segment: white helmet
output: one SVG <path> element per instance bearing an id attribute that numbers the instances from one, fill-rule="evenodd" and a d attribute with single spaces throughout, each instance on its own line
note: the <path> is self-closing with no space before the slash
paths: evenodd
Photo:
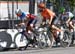
<path id="1" fill-rule="evenodd" d="M 14 12 L 17 14 L 22 14 L 22 10 L 20 9 L 18 9 Z"/>

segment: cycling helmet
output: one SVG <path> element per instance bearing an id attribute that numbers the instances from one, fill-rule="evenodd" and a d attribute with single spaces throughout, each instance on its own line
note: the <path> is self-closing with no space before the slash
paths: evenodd
<path id="1" fill-rule="evenodd" d="M 62 6 L 59 10 L 60 13 L 63 13 L 65 10 L 64 6 L 63 8 Z"/>
<path id="2" fill-rule="evenodd" d="M 39 5 L 38 3 L 38 7 L 41 8 L 45 8 L 45 4 L 44 3 L 40 3 Z"/>
<path id="3" fill-rule="evenodd" d="M 20 9 L 18 9 L 14 12 L 17 14 L 22 14 L 22 10 Z"/>

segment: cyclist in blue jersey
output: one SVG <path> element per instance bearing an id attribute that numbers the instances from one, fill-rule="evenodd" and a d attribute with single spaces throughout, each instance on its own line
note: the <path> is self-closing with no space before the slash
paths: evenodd
<path id="1" fill-rule="evenodd" d="M 30 13 L 26 12 L 23 12 L 21 9 L 17 9 L 15 12 L 17 16 L 21 19 L 21 20 L 23 23 L 25 18 L 26 20 L 26 15 Z"/>
<path id="2" fill-rule="evenodd" d="M 33 28 L 35 25 L 36 24 L 37 20 L 36 16 L 34 14 L 31 14 L 27 12 L 24 12 L 21 9 L 17 9 L 15 12 L 16 14 L 20 18 L 20 20 L 22 20 L 22 22 L 20 24 L 19 23 L 17 27 L 20 27 L 23 31 L 27 32 L 27 34 L 25 33 L 26 35 L 30 34 L 30 32 L 35 32 L 33 31 Z M 29 39 L 29 43 L 27 45 L 29 45 L 31 43 L 33 45 L 34 42 L 35 42 L 35 39 L 32 39 L 32 40 L 28 38 L 28 36 L 27 36 L 27 39 Z M 30 36 L 29 36 L 30 37 Z"/>
<path id="3" fill-rule="evenodd" d="M 27 31 L 30 30 L 31 30 L 31 25 L 32 23 L 34 27 L 37 21 L 36 16 L 33 14 L 27 13 L 29 12 L 24 12 L 20 9 L 17 9 L 15 12 L 18 17 L 20 17 L 21 21 L 24 23 L 28 22 L 27 23 Z M 32 22 L 35 21 L 34 23 Z M 25 22 L 25 21 L 26 21 L 27 22 Z"/>

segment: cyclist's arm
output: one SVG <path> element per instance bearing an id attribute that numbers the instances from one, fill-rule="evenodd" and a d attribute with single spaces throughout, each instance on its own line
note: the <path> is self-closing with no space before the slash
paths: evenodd
<path id="1" fill-rule="evenodd" d="M 52 21 L 54 16 L 55 16 L 55 13 L 48 9 L 47 10 L 49 16 L 50 16 L 49 23 L 50 25 Z"/>
<path id="2" fill-rule="evenodd" d="M 70 12 L 68 12 L 68 20 L 66 21 L 68 24 L 74 15 Z"/>
<path id="3" fill-rule="evenodd" d="M 45 20 L 43 16 L 42 23 L 40 24 L 45 25 Z"/>
<path id="4" fill-rule="evenodd" d="M 69 19 L 65 22 L 68 23 L 69 23 L 71 19 L 72 18 L 67 18 Z"/>
<path id="5" fill-rule="evenodd" d="M 49 24 L 51 24 L 53 17 L 51 16 L 49 20 Z"/>
<path id="6" fill-rule="evenodd" d="M 71 20 L 70 25 L 73 29 L 74 27 L 72 23 L 72 21 Z"/>

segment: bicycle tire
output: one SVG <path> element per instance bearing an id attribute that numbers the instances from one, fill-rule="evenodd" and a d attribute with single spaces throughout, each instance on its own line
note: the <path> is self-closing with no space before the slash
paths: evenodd
<path id="1" fill-rule="evenodd" d="M 41 49 L 46 48 L 47 44 L 47 42 L 46 37 L 44 33 L 40 33 L 40 35 L 38 37 L 38 47 Z"/>
<path id="2" fill-rule="evenodd" d="M 49 46 L 51 49 L 54 43 L 54 39 L 53 35 L 51 31 L 48 31 L 48 37 L 50 41 L 50 46 Z"/>
<path id="3" fill-rule="evenodd" d="M 3 31 L 1 32 L 0 33 L 0 42 L 1 46 L 0 44 L 0 51 L 7 50 L 9 50 L 11 45 L 12 41 L 11 35 L 6 32 L 7 31 Z M 1 43 L 4 43 L 5 41 L 5 44 L 1 44 Z M 2 46 L 6 45 L 5 46 L 5 47 Z"/>
<path id="4" fill-rule="evenodd" d="M 43 32 L 39 34 L 41 34 L 41 37 L 44 37 L 44 42 L 45 40 L 44 44 L 39 37 L 39 48 L 43 49 L 44 48 L 50 47 L 51 48 L 53 44 L 52 45 L 53 41 L 53 38 L 51 33 L 44 34 Z M 50 35 L 50 36 L 49 37 L 49 35 Z"/>
<path id="5" fill-rule="evenodd" d="M 70 33 L 64 32 L 64 35 L 62 40 L 60 40 L 60 43 L 62 47 L 69 47 L 71 43 L 72 39 L 72 37 Z"/>
<path id="6" fill-rule="evenodd" d="M 16 48 L 21 50 L 21 47 L 23 51 L 23 46 L 25 49 L 25 45 L 26 46 L 28 42 L 25 36 L 26 35 L 20 34 L 22 33 L 17 33 L 14 38 L 14 43 L 15 41 Z M 22 35 L 23 36 L 23 40 L 24 41 L 20 42 L 21 38 Z"/>

